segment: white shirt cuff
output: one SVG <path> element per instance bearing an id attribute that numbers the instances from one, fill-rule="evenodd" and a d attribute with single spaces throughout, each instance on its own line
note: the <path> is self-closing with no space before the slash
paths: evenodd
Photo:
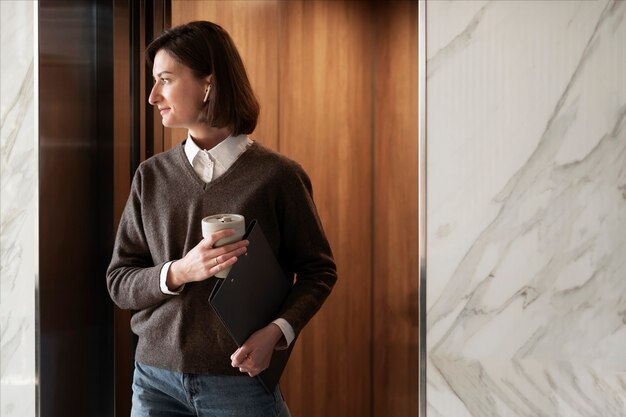
<path id="1" fill-rule="evenodd" d="M 295 337 L 295 333 L 292 327 L 286 320 L 282 318 L 278 318 L 272 322 L 278 326 L 281 330 L 284 336 L 286 341 L 286 345 L 280 345 L 282 344 L 277 345 L 276 349 L 279 350 L 287 349 L 293 341 Z"/>
<path id="2" fill-rule="evenodd" d="M 162 293 L 170 295 L 179 295 L 184 287 L 184 285 L 180 287 L 181 288 L 177 291 L 172 291 L 168 288 L 166 283 L 168 271 L 169 271 L 170 265 L 174 262 L 172 261 L 171 261 L 164 264 L 160 272 L 160 288 L 162 292 Z"/>

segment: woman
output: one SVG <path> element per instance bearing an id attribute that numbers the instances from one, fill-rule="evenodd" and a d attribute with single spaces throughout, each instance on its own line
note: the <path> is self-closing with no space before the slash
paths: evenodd
<path id="1" fill-rule="evenodd" d="M 131 326 L 138 339 L 133 386 L 132 416 L 288 416 L 289 412 L 278 387 L 273 395 L 267 393 L 254 376 L 267 368 L 274 350 L 287 348 L 321 306 L 336 282 L 336 270 L 331 251 L 313 202 L 310 179 L 298 164 L 247 138 L 256 126 L 259 108 L 240 57 L 230 36 L 218 25 L 208 22 L 192 22 L 168 30 L 152 41 L 146 52 L 155 82 L 148 101 L 159 109 L 164 127 L 186 127 L 189 136 L 182 144 L 142 162 L 135 174 L 129 198 L 119 225 L 112 259 L 107 272 L 107 284 L 112 299 L 120 308 L 133 310 Z M 256 332 L 238 349 L 214 313 L 207 300 L 216 281 L 214 274 L 232 265 L 245 253 L 248 242 L 242 241 L 217 248 L 213 246 L 215 242 L 234 233 L 230 228 L 201 239 L 201 218 L 218 213 L 240 213 L 248 220 L 257 219 L 284 270 L 297 278 L 276 320 Z"/>

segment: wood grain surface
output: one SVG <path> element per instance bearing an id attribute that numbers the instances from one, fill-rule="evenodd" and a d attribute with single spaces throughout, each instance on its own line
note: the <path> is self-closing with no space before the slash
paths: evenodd
<path id="1" fill-rule="evenodd" d="M 278 55 L 278 6 L 276 1 L 248 1 L 244 0 L 218 1 L 173 0 L 172 5 L 172 26 L 196 20 L 208 20 L 222 26 L 230 35 L 235 43 L 242 58 L 254 91 L 261 105 L 261 110 L 258 124 L 251 138 L 277 151 L 278 109 L 277 105 L 278 83 L 277 59 Z M 186 138 L 187 132 L 182 129 L 171 129 L 171 146 L 179 143 Z"/>
<path id="2" fill-rule="evenodd" d="M 333 249 L 340 277 L 332 295 L 300 336 L 281 384 L 293 416 L 416 417 L 417 413 L 418 348 L 417 203 L 417 1 L 376 2 L 362 1 L 200 1 L 172 0 L 172 25 L 195 20 L 211 20 L 225 27 L 237 45 L 262 108 L 261 120 L 253 138 L 299 162 L 311 177 L 316 205 Z M 187 133 L 175 131 L 172 145 L 182 141 Z"/>
<path id="3" fill-rule="evenodd" d="M 280 6 L 280 45 L 279 148 L 282 153 L 300 162 L 308 173 L 314 185 L 315 200 L 337 263 L 339 280 L 331 296 L 300 337 L 283 381 L 284 392 L 294 415 L 305 417 L 325 415 L 342 416 L 370 416 L 371 364 L 370 323 L 371 299 L 371 144 L 372 97 L 371 80 L 371 31 L 367 4 L 351 2 L 282 2 Z"/>
<path id="4" fill-rule="evenodd" d="M 375 159 L 374 216 L 374 278 L 374 384 L 375 388 L 374 415 L 378 417 L 391 416 L 418 416 L 418 179 L 418 99 L 417 76 L 418 71 L 417 2 L 396 2 L 379 3 L 376 9 L 375 131 L 374 150 Z"/>

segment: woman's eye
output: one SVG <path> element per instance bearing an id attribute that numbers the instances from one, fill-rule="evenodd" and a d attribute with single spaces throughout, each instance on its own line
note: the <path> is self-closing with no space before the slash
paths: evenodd
<path id="1" fill-rule="evenodd" d="M 166 84 L 169 83 L 169 79 L 162 79 L 160 80 L 162 84 Z"/>

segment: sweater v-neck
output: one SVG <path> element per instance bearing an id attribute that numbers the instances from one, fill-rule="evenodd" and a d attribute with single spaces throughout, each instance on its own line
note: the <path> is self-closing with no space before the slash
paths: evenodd
<path id="1" fill-rule="evenodd" d="M 240 165 L 242 165 L 243 161 L 248 158 L 251 153 L 258 148 L 257 142 L 253 142 L 235 161 L 224 173 L 217 178 L 207 183 L 202 180 L 194 170 L 193 167 L 190 163 L 184 150 L 184 142 L 179 144 L 176 150 L 178 155 L 178 161 L 183 165 L 183 169 L 190 177 L 192 182 L 203 192 L 207 192 L 218 184 L 222 182 L 233 173 L 232 172 L 237 170 Z"/>

